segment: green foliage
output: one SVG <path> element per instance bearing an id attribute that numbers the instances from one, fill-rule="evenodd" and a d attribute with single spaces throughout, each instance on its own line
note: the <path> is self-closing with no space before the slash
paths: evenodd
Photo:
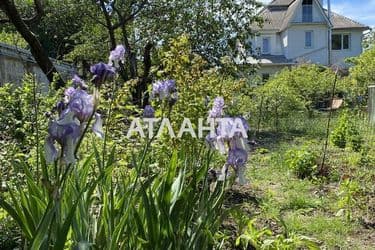
<path id="1" fill-rule="evenodd" d="M 326 107 L 335 77 L 334 73 L 328 68 L 311 64 L 303 64 L 290 68 L 285 68 L 279 72 L 263 85 L 254 87 L 248 91 L 243 101 L 244 105 L 240 110 L 249 112 L 253 118 L 254 126 L 258 128 L 268 128 L 272 127 L 279 131 L 285 130 L 290 131 L 296 129 L 287 122 L 296 117 L 301 117 L 301 119 L 309 119 L 314 116 L 318 108 Z M 339 85 L 339 91 L 341 91 L 341 85 Z"/>
<path id="2" fill-rule="evenodd" d="M 279 85 L 285 85 L 294 90 L 297 95 L 303 100 L 305 107 L 309 110 L 318 107 L 319 103 L 323 101 L 328 97 L 333 85 L 334 77 L 334 73 L 329 68 L 325 68 L 318 65 L 312 64 L 304 64 L 298 66 L 291 69 L 285 69 L 280 72 L 274 77 L 269 81 Z"/>
<path id="3" fill-rule="evenodd" d="M 345 79 L 344 84 L 346 91 L 348 99 L 355 104 L 366 105 L 367 103 L 368 90 L 368 86 L 374 84 L 375 80 L 375 47 L 371 47 L 371 48 L 362 53 L 359 57 L 351 58 L 350 57 L 349 62 L 355 65 L 350 69 L 350 76 Z"/>
<path id="4" fill-rule="evenodd" d="M 314 250 L 320 249 L 315 239 L 305 236 L 293 233 L 286 236 L 283 234 L 272 235 L 272 231 L 266 228 L 259 230 L 255 225 L 255 219 L 251 219 L 253 220 L 248 220 L 247 226 L 243 233 L 236 239 L 236 246 L 242 246 L 242 249 L 249 249 L 249 245 L 255 249 L 273 250 L 284 249 L 288 250 L 297 249 L 301 249 L 299 248 Z"/>
<path id="5" fill-rule="evenodd" d="M 249 100 L 251 109 L 251 113 L 257 114 L 259 121 L 268 124 L 273 121 L 273 125 L 278 129 L 279 128 L 281 119 L 284 118 L 290 117 L 294 114 L 299 111 L 303 111 L 304 107 L 303 102 L 300 96 L 298 96 L 297 92 L 285 84 L 274 81 L 270 81 L 264 85 L 256 88 L 253 93 L 251 100 Z"/>
<path id="6" fill-rule="evenodd" d="M 35 92 L 35 86 L 26 84 L 19 90 L 26 107 L 20 106 L 20 120 L 29 152 L 34 158 L 27 161 L 23 160 L 11 163 L 16 173 L 24 177 L 8 181 L 9 197 L 0 195 L 0 205 L 18 225 L 25 240 L 25 246 L 33 249 L 46 248 L 61 249 L 72 247 L 94 247 L 100 249 L 113 249 L 117 248 L 134 249 L 203 249 L 212 248 L 217 242 L 217 234 L 226 210 L 222 206 L 227 182 L 219 182 L 212 191 L 207 179 L 207 173 L 214 163 L 211 151 L 203 149 L 196 143 L 184 146 L 180 144 L 179 150 L 171 153 L 171 141 L 140 140 L 136 142 L 125 139 L 125 133 L 130 117 L 139 115 L 139 110 L 129 104 L 133 81 L 123 85 L 118 82 L 102 85 L 101 91 L 102 103 L 99 109 L 104 116 L 106 132 L 104 142 L 98 141 L 87 135 L 80 147 L 77 163 L 66 165 L 58 160 L 53 164 L 47 165 L 43 154 L 32 143 L 45 136 L 48 122 L 44 116 L 37 116 L 41 111 L 53 106 L 56 100 Z M 204 89 L 201 68 L 195 68 L 193 62 L 168 73 L 177 78 L 181 99 L 187 101 L 188 97 L 198 100 Z M 182 74 L 195 76 L 190 83 L 194 86 L 195 80 L 202 81 L 202 86 L 198 84 L 194 94 L 185 86 Z M 182 113 L 193 115 L 188 108 L 176 104 L 170 114 L 178 119 Z M 208 108 L 202 103 L 192 103 L 192 107 L 206 116 Z M 27 123 L 25 116 L 34 118 L 36 123 Z M 11 86 L 6 87 L 4 97 L 11 93 Z M 3 106 L 11 110 L 11 105 L 16 98 L 12 95 L 9 106 Z M 226 94 L 233 99 L 232 87 Z M 169 58 L 164 61 L 166 65 L 173 58 Z M 26 105 L 37 104 L 33 109 Z M 23 113 L 24 108 L 33 112 Z M 163 144 L 163 148 L 158 148 L 158 143 Z M 30 133 L 29 126 L 35 128 Z M 191 50 L 185 52 L 190 56 Z M 216 80 L 214 73 L 212 79 Z"/>
<path id="7" fill-rule="evenodd" d="M 288 167 L 293 170 L 296 175 L 300 178 L 304 179 L 305 178 L 310 178 L 317 174 L 317 168 L 318 154 L 312 150 L 307 146 L 303 147 L 305 148 L 299 149 L 294 149 L 287 151 L 285 160 Z"/>
<path id="8" fill-rule="evenodd" d="M 158 55 L 160 61 L 161 67 L 151 69 L 158 79 L 175 79 L 178 92 L 178 100 L 171 110 L 168 104 L 164 103 L 160 103 L 156 100 L 152 101 L 153 106 L 159 110 L 157 114 L 163 114 L 171 119 L 173 129 L 177 132 L 184 118 L 189 118 L 197 134 L 198 119 L 207 117 L 209 109 L 211 108 L 211 101 L 218 96 L 222 96 L 226 103 L 226 107 L 227 115 L 238 114 L 238 103 L 242 94 L 241 92 L 246 88 L 245 83 L 242 79 L 236 79 L 230 76 L 225 75 L 216 68 L 210 68 L 208 63 L 200 56 L 192 51 L 189 39 L 186 35 L 170 40 L 166 47 Z M 202 140 L 193 138 L 189 134 L 180 139 L 174 139 L 172 143 L 177 147 L 191 145 L 191 149 L 202 144 Z M 160 143 L 165 152 L 169 152 L 171 142 L 169 137 Z M 151 91 L 151 85 L 148 90 Z"/>
<path id="9" fill-rule="evenodd" d="M 370 30 L 368 33 L 364 34 L 363 45 L 364 50 L 368 50 L 369 49 L 374 48 L 375 42 L 375 34 L 374 30 Z"/>
<path id="10" fill-rule="evenodd" d="M 12 162 L 23 161 L 27 160 L 31 161 L 35 160 L 34 156 L 35 150 L 40 150 L 45 137 L 49 118 L 45 115 L 50 112 L 56 101 L 58 93 L 54 91 L 46 92 L 46 87 L 36 82 L 32 75 L 26 75 L 21 85 L 17 86 L 9 84 L 0 87 L 0 143 L 7 149 L 0 152 L 0 180 L 16 177 L 17 168 L 11 168 Z"/>
<path id="11" fill-rule="evenodd" d="M 15 46 L 24 49 L 26 49 L 28 45 L 24 39 L 17 33 L 10 32 L 8 31 L 3 30 L 1 31 L 0 32 L 0 42 Z"/>
<path id="12" fill-rule="evenodd" d="M 340 148 L 344 148 L 348 146 L 350 146 L 353 150 L 357 152 L 360 151 L 362 144 L 363 139 L 360 135 L 358 130 L 354 122 L 354 117 L 349 115 L 348 112 L 344 112 L 341 116 L 337 125 L 333 131 L 332 130 L 331 138 L 331 142 L 336 146 Z"/>
<path id="13" fill-rule="evenodd" d="M 353 180 L 347 179 L 345 179 L 340 185 L 338 196 L 339 196 L 338 206 L 340 210 L 339 210 L 337 214 L 338 216 L 344 214 L 349 222 L 352 218 L 353 211 L 358 201 L 357 197 L 360 191 L 360 188 L 359 183 Z"/>
<path id="14" fill-rule="evenodd" d="M 208 108 L 207 98 L 213 99 L 218 96 L 222 96 L 228 105 L 232 101 L 236 101 L 239 97 L 246 86 L 243 80 L 238 80 L 229 76 L 222 74 L 218 69 L 210 68 L 206 61 L 202 57 L 195 53 L 193 53 L 188 36 L 184 35 L 171 40 L 165 50 L 161 52 L 159 56 L 163 70 L 157 70 L 156 75 L 161 78 L 167 77 L 176 80 L 179 96 L 179 100 L 173 108 L 172 114 L 181 117 L 206 117 Z"/>

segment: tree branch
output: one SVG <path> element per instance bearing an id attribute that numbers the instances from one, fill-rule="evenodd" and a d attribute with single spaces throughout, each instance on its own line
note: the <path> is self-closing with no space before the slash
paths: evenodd
<path id="1" fill-rule="evenodd" d="M 13 1 L 14 0 L 1 0 L 0 4 L 0 8 L 4 11 L 10 21 L 15 27 L 16 29 L 29 45 L 31 49 L 30 49 L 32 54 L 39 66 L 46 76 L 49 81 L 53 82 L 55 73 L 58 77 L 56 88 L 59 88 L 65 85 L 59 73 L 48 56 L 48 55 L 43 48 L 40 42 L 29 28 L 21 17 Z"/>
<path id="2" fill-rule="evenodd" d="M 116 40 L 114 32 L 115 29 L 112 24 L 110 16 L 106 10 L 104 0 L 100 0 L 100 7 L 101 7 L 105 17 L 106 25 L 108 32 L 110 40 L 111 46 L 110 50 L 111 50 L 115 49 L 116 45 Z"/>
<path id="3" fill-rule="evenodd" d="M 34 8 L 36 12 L 34 16 L 29 18 L 22 18 L 23 22 L 27 24 L 28 26 L 32 24 L 38 23 L 41 19 L 41 18 L 44 14 L 44 10 L 43 5 L 41 0 L 34 0 Z M 0 24 L 3 24 L 10 23 L 12 22 L 8 19 L 0 19 Z M 5 13 L 4 6 L 5 4 L 6 6 L 6 2 L 5 1 L 1 3 L 0 7 Z"/>
<path id="4" fill-rule="evenodd" d="M 141 2 L 136 10 L 127 17 L 123 17 L 122 15 L 119 15 L 120 19 L 120 21 L 116 24 L 113 25 L 113 28 L 116 29 L 124 25 L 128 22 L 134 19 L 145 7 L 148 2 L 148 0 L 145 0 Z"/>

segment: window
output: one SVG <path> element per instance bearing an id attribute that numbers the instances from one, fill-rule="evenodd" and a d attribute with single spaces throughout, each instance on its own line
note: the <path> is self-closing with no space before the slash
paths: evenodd
<path id="1" fill-rule="evenodd" d="M 349 49 L 350 47 L 350 35 L 348 34 L 344 34 L 343 37 L 343 49 Z"/>
<path id="2" fill-rule="evenodd" d="M 304 0 L 302 4 L 302 22 L 312 22 L 313 20 L 313 5 L 312 0 Z"/>
<path id="3" fill-rule="evenodd" d="M 270 38 L 263 38 L 263 48 L 262 46 L 263 50 L 262 53 L 265 54 L 270 54 Z"/>
<path id="4" fill-rule="evenodd" d="M 305 34 L 305 47 L 308 48 L 312 48 L 313 46 L 313 31 L 306 31 Z"/>
<path id="5" fill-rule="evenodd" d="M 345 50 L 350 49 L 350 34 L 336 34 L 332 35 L 332 50 Z"/>
<path id="6" fill-rule="evenodd" d="M 341 35 L 332 35 L 332 50 L 341 50 Z"/>

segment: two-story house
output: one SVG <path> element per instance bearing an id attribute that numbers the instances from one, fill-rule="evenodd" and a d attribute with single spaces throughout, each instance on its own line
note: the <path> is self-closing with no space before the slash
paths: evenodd
<path id="1" fill-rule="evenodd" d="M 253 38 L 251 42 L 254 49 L 253 54 L 255 54 L 261 67 L 259 72 L 265 78 L 284 67 L 293 65 L 299 62 L 308 62 L 326 65 L 330 65 L 342 62 L 349 57 L 357 56 L 362 53 L 362 45 L 363 33 L 368 27 L 348 18 L 323 8 L 323 0 L 274 0 L 267 6 L 261 10 L 260 15 L 264 18 L 263 26 L 253 27 L 260 34 Z"/>

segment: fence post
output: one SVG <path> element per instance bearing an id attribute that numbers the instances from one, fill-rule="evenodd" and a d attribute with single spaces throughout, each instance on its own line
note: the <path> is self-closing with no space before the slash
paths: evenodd
<path id="1" fill-rule="evenodd" d="M 368 108 L 369 118 L 370 124 L 374 125 L 375 127 L 375 85 L 371 85 L 370 87 L 369 85 L 369 91 Z"/>

